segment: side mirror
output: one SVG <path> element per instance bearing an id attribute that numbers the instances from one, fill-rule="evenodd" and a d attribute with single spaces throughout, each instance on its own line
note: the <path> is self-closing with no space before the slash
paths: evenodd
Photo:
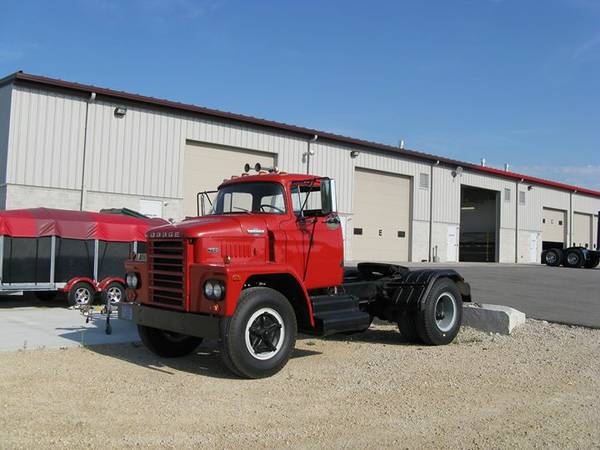
<path id="1" fill-rule="evenodd" d="M 335 180 L 331 179 L 321 179 L 320 182 L 321 204 L 322 203 L 321 207 L 323 215 L 326 215 L 337 212 L 337 204 L 335 184 Z"/>

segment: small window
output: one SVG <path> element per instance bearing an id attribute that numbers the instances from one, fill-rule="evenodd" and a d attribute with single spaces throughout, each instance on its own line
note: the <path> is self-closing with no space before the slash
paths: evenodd
<path id="1" fill-rule="evenodd" d="M 545 224 L 546 223 L 546 219 L 544 218 L 543 217 L 542 223 Z"/>
<path id="2" fill-rule="evenodd" d="M 504 190 L 504 194 L 505 202 L 510 202 L 511 200 L 511 190 L 507 188 Z"/>
<path id="3" fill-rule="evenodd" d="M 524 191 L 520 191 L 519 194 L 519 204 L 520 204 L 524 205 L 526 202 L 526 198 L 525 193 Z"/>
<path id="4" fill-rule="evenodd" d="M 406 232 L 404 231 L 398 231 L 398 235 L 397 233 L 398 238 L 405 238 L 406 236 Z"/>
<path id="5" fill-rule="evenodd" d="M 363 233 L 363 229 L 361 228 L 354 228 L 353 233 L 355 235 L 362 235 Z"/>
<path id="6" fill-rule="evenodd" d="M 563 225 L 563 221 L 561 220 L 559 220 L 558 223 L 559 226 L 562 226 Z"/>
<path id="7" fill-rule="evenodd" d="M 429 187 L 429 174 L 425 173 L 420 173 L 419 180 L 419 187 L 423 189 L 428 189 Z"/>

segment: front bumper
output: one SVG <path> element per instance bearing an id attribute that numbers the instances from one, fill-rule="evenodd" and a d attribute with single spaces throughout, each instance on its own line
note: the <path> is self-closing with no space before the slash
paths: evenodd
<path id="1" fill-rule="evenodd" d="M 191 336 L 212 339 L 216 339 L 220 337 L 220 318 L 214 316 L 184 312 L 167 310 L 143 305 L 136 303 L 121 302 L 119 306 L 119 319 L 132 321 L 138 325 L 141 325 Z"/>

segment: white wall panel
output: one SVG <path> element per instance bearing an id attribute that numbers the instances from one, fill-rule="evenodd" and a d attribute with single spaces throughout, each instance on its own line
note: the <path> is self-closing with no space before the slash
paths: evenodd
<path id="1" fill-rule="evenodd" d="M 20 87 L 14 87 L 12 98 L 12 110 L 11 114 L 7 171 L 7 183 L 69 189 L 81 188 L 81 175 L 85 113 L 85 101 L 70 96 Z"/>

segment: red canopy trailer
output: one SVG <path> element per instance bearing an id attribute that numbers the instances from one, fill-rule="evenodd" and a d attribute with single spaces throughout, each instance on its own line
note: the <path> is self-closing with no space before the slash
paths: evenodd
<path id="1" fill-rule="evenodd" d="M 118 302 L 124 294 L 124 262 L 131 253 L 145 252 L 146 229 L 167 223 L 161 219 L 146 219 L 116 214 L 106 214 L 42 208 L 0 211 L 0 292 L 34 291 L 39 298 L 52 299 L 58 291 L 67 293 L 68 303 L 73 306 L 90 304 L 96 293 L 101 293 L 106 301 Z"/>

